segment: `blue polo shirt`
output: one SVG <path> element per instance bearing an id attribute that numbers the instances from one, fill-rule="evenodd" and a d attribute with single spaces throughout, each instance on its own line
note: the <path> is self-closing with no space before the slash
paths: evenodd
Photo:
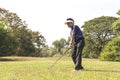
<path id="1" fill-rule="evenodd" d="M 71 30 L 70 34 L 72 37 L 72 33 L 75 32 L 74 42 L 75 41 L 76 42 L 81 39 L 84 39 L 81 29 L 78 27 L 80 26 L 74 25 L 72 29 Z"/>

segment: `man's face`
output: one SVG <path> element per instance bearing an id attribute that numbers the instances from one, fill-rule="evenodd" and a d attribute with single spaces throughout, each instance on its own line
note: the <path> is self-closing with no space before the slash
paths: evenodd
<path id="1" fill-rule="evenodd" d="M 72 28 L 74 24 L 72 22 L 68 22 L 67 25 L 69 28 Z"/>

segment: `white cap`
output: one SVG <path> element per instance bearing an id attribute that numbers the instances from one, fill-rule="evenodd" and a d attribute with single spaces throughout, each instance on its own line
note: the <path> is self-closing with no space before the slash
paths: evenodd
<path id="1" fill-rule="evenodd" d="M 70 23 L 68 22 L 74 23 L 74 20 L 72 18 L 68 18 L 67 20 L 66 18 L 65 24 Z"/>

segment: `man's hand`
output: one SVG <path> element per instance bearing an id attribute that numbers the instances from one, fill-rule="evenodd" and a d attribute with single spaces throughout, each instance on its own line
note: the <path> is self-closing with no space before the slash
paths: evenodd
<path id="1" fill-rule="evenodd" d="M 68 49 L 71 49 L 73 46 L 71 42 L 68 47 Z"/>

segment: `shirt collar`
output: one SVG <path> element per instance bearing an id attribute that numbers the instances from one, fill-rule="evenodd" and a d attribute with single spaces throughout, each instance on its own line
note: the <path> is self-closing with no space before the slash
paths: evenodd
<path id="1" fill-rule="evenodd" d="M 74 26 L 70 29 L 73 30 L 75 26 L 76 25 L 72 25 Z"/>

